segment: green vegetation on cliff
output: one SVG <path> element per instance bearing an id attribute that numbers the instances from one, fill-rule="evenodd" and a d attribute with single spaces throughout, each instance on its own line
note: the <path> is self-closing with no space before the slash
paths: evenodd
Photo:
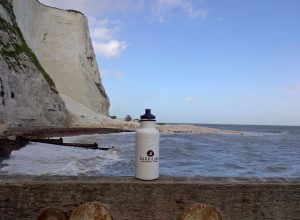
<path id="1" fill-rule="evenodd" d="M 12 2 L 8 0 L 0 0 L 0 3 L 4 8 L 7 12 L 12 22 L 12 24 L 8 22 L 0 16 L 0 31 L 7 35 L 9 39 L 0 39 L 0 54 L 3 59 L 7 64 L 9 69 L 16 71 L 14 72 L 20 72 L 23 68 L 27 68 L 23 61 L 26 55 L 36 67 L 40 71 L 47 82 L 51 88 L 55 91 L 55 84 L 54 82 L 44 69 L 33 52 L 28 46 L 25 41 L 21 32 L 16 22 L 15 16 L 13 10 Z"/>
<path id="2" fill-rule="evenodd" d="M 102 84 L 100 83 L 95 83 L 95 84 L 98 89 L 100 93 L 105 99 L 109 100 L 109 99 Z"/>

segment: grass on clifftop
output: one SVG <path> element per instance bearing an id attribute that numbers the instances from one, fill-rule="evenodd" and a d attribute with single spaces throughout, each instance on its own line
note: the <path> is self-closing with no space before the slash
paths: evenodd
<path id="1" fill-rule="evenodd" d="M 76 13 L 78 14 L 85 15 L 81 12 L 76 10 L 70 9 L 64 11 Z"/>

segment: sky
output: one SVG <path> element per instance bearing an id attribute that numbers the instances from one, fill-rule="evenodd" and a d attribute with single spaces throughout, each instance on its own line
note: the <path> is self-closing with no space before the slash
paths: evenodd
<path id="1" fill-rule="evenodd" d="M 83 12 L 88 18 L 91 36 L 103 84 L 110 99 L 110 114 L 122 118 L 129 114 L 132 118 L 139 118 L 146 108 L 151 108 L 158 122 L 167 122 L 225 124 L 286 125 L 300 125 L 300 0 L 147 0 L 40 0 L 44 4 L 64 9 L 74 9 Z"/>

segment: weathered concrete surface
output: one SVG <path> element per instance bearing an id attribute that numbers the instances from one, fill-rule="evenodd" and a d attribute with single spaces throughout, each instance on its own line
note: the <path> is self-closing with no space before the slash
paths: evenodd
<path id="1" fill-rule="evenodd" d="M 157 219 L 161 220 L 178 219 L 185 208 L 195 203 L 205 203 L 213 205 L 220 214 L 223 219 L 234 220 L 259 219 L 280 220 L 294 220 L 299 219 L 300 211 L 300 179 L 270 179 L 266 180 L 256 179 L 210 178 L 186 178 L 162 177 L 156 181 L 140 181 L 130 177 L 6 177 L 2 176 L 0 182 L 0 219 L 20 219 L 24 220 L 35 219 L 40 211 L 48 207 L 58 208 L 69 214 L 74 208 L 84 202 L 95 201 L 103 203 L 110 209 L 114 219 L 126 219 L 131 220 L 138 219 Z"/>
<path id="2" fill-rule="evenodd" d="M 52 77 L 56 85 L 58 92 L 69 97 L 88 108 L 94 112 L 108 115 L 109 101 L 101 81 L 94 51 L 92 45 L 89 33 L 87 19 L 84 15 L 79 12 L 62 10 L 46 6 L 42 4 L 37 0 L 13 0 L 14 10 L 18 25 L 27 43 L 36 55 L 39 61 L 48 74 Z"/>

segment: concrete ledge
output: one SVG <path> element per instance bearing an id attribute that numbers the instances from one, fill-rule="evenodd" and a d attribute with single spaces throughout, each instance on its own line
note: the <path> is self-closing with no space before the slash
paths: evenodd
<path id="1" fill-rule="evenodd" d="M 155 181 L 140 181 L 130 177 L 47 177 L 1 176 L 0 183 L 0 219 L 8 220 L 13 219 L 36 219 L 41 210 L 50 207 L 59 209 L 68 214 L 76 207 L 84 202 L 95 201 L 102 202 L 110 209 L 114 219 L 131 219 L 152 219 L 178 219 L 185 208 L 195 203 L 207 203 L 213 205 L 218 211 L 223 219 L 237 219 L 241 220 L 250 219 L 278 219 L 299 220 L 300 208 L 300 179 L 281 179 L 215 178 L 198 177 L 194 178 L 182 177 L 171 177 L 165 176 Z"/>

